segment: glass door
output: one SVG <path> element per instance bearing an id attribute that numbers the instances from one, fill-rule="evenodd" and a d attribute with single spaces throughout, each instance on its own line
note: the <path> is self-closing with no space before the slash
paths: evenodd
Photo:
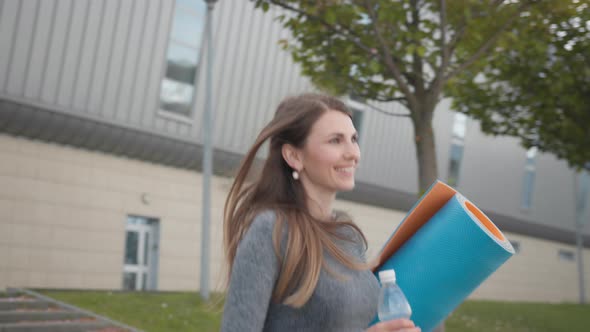
<path id="1" fill-rule="evenodd" d="M 147 290 L 156 288 L 155 281 L 157 270 L 154 263 L 157 262 L 158 247 L 157 240 L 157 220 L 140 217 L 129 216 L 127 221 L 126 230 L 125 250 L 123 274 L 123 290 Z"/>

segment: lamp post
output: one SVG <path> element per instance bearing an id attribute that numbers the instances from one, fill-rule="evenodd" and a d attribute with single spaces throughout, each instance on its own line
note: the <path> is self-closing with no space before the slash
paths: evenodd
<path id="1" fill-rule="evenodd" d="M 206 81 L 205 104 L 203 116 L 203 154 L 202 167 L 203 171 L 202 196 L 202 221 L 201 244 L 200 292 L 202 299 L 208 300 L 210 295 L 209 288 L 209 270 L 210 262 L 209 258 L 210 244 L 211 194 L 211 184 L 213 160 L 213 126 L 212 101 L 212 79 L 213 57 L 212 19 L 213 11 L 216 0 L 204 0 L 207 4 L 207 8 L 205 29 L 206 33 L 205 37 L 206 41 Z"/>
<path id="2" fill-rule="evenodd" d="M 584 217 L 590 184 L 590 175 L 587 173 L 590 172 L 590 163 L 587 163 L 586 168 L 578 172 L 574 172 L 574 189 L 576 225 L 576 236 L 577 258 L 579 285 L 579 300 L 580 304 L 586 304 L 585 293 L 585 289 L 583 257 L 583 237 Z"/>

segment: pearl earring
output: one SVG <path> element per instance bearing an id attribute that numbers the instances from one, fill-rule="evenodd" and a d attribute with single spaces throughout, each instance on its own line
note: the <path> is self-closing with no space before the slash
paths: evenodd
<path id="1" fill-rule="evenodd" d="M 295 169 L 292 173 L 292 176 L 294 180 L 298 180 L 299 178 L 299 174 Z"/>

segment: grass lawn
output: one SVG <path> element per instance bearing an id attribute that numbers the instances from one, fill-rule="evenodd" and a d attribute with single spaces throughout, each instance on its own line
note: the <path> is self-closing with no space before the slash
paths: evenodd
<path id="1" fill-rule="evenodd" d="M 149 332 L 179 331 L 200 331 L 207 332 L 218 331 L 222 307 L 219 295 L 213 295 L 216 305 L 202 303 L 198 293 L 145 293 L 123 292 L 67 291 L 42 291 L 42 293 L 56 299 L 87 309 Z M 560 304 L 519 303 L 480 301 L 466 301 L 446 320 L 446 332 L 498 332 L 574 332 L 590 331 L 590 305 Z"/>
<path id="2" fill-rule="evenodd" d="M 564 304 L 525 303 L 478 301 L 466 301 L 455 311 L 447 321 L 446 327 L 448 332 L 460 332 L 473 331 L 486 332 L 499 331 L 522 332 L 579 332 L 590 331 L 590 305 Z"/>
<path id="3" fill-rule="evenodd" d="M 212 295 L 212 302 L 217 301 L 217 305 L 203 303 L 198 293 L 136 292 L 77 291 L 40 291 L 40 293 L 58 300 L 83 308 L 148 332 L 194 331 L 211 332 L 218 331 L 222 310 L 222 303 L 219 295 Z"/>

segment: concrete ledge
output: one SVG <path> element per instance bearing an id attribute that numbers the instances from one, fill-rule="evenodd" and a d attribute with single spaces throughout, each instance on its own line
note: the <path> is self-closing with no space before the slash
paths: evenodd
<path id="1" fill-rule="evenodd" d="M 56 307 L 51 305 L 51 303 L 47 301 L 31 300 L 24 300 L 20 301 L 0 301 L 0 311 L 7 311 L 21 309 L 47 309 L 51 307 Z"/>
<path id="2" fill-rule="evenodd" d="M 19 311 L 13 312 L 0 312 L 0 323 L 14 323 L 26 321 L 40 321 L 63 320 L 70 320 L 77 319 L 85 317 L 85 315 L 80 313 L 75 312 L 61 311 L 31 311 L 27 312 Z"/>
<path id="3" fill-rule="evenodd" d="M 88 331 L 105 328 L 111 325 L 105 322 L 94 321 L 92 322 L 38 322 L 16 323 L 0 324 L 0 332 L 75 332 Z"/>
<path id="4" fill-rule="evenodd" d="M 64 302 L 59 301 L 27 289 L 13 288 L 9 288 L 7 293 L 17 293 L 33 297 L 41 301 L 44 301 L 54 306 L 77 313 L 96 320 L 98 322 L 104 323 L 105 325 L 98 328 L 109 327 L 113 327 L 122 331 L 137 332 L 143 332 L 143 331 L 108 318 L 80 308 Z M 91 327 L 80 330 L 56 330 L 54 332 L 85 331 L 89 331 L 96 328 Z M 37 330 L 22 330 L 29 332 L 36 332 Z M 4 331 L 0 328 L 0 332 L 12 332 L 14 331 Z M 21 330 L 16 330 L 13 332 L 22 332 Z M 48 332 L 52 332 L 55 330 L 47 330 Z M 46 330 L 39 330 L 40 331 L 46 332 Z"/>

